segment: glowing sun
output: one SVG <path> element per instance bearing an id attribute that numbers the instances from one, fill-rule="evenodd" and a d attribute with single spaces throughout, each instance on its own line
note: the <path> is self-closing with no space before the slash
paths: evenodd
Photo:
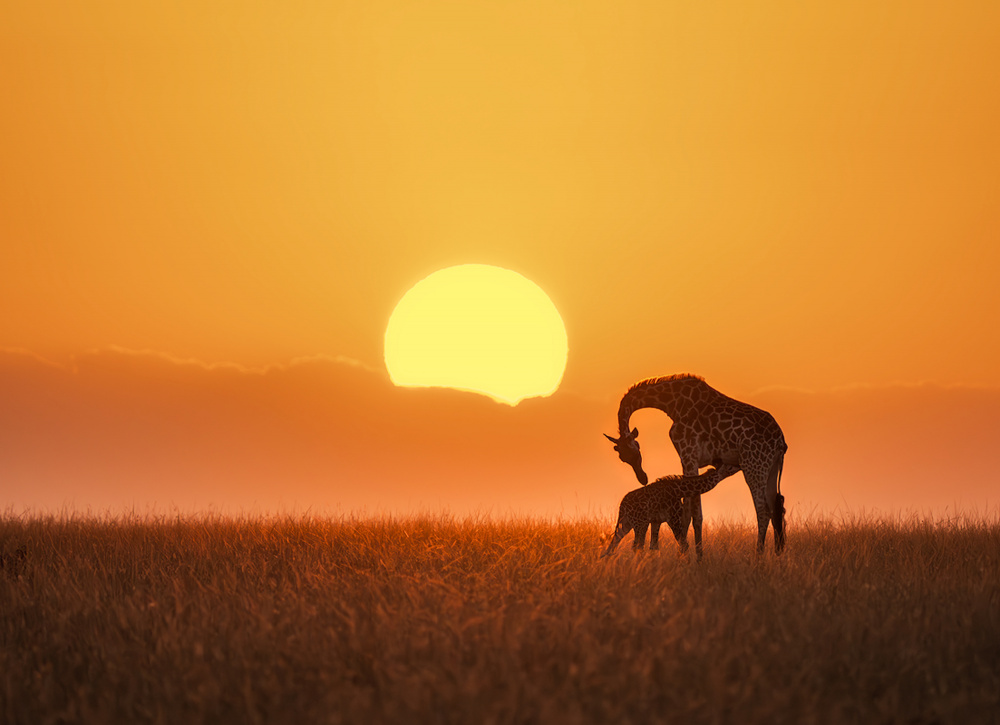
<path id="1" fill-rule="evenodd" d="M 483 393 L 513 406 L 524 398 L 551 395 L 559 386 L 567 361 L 567 337 L 563 320 L 553 303 L 540 287 L 516 272 L 490 265 L 468 264 L 442 269 L 417 282 L 396 305 L 385 331 L 385 361 L 391 380 L 398 386 L 446 387 Z"/>

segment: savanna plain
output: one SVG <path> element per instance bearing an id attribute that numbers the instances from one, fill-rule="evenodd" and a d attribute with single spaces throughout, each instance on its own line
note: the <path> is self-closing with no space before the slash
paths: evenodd
<path id="1" fill-rule="evenodd" d="M 680 555 L 669 536 L 660 552 L 630 550 L 631 536 L 608 560 L 598 558 L 613 522 L 480 518 L 159 517 L 47 517 L 9 514 L 0 516 L 0 720 L 6 723 L 106 722 L 373 723 L 685 723 L 996 722 L 1000 714 L 1000 521 L 983 517 L 932 523 L 915 517 L 788 520 L 788 547 L 781 557 L 754 554 L 755 532 L 737 523 L 706 526 L 706 553 L 701 563 Z"/>

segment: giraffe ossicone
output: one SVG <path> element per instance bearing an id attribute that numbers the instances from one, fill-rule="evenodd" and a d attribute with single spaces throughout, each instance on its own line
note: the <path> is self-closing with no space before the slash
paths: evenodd
<path id="1" fill-rule="evenodd" d="M 616 439 L 611 436 L 604 434 L 614 445 L 614 450 L 619 453 L 621 460 L 627 462 L 632 466 L 638 481 L 643 485 L 647 484 L 648 478 L 642 467 L 641 455 L 637 439 L 638 433 L 638 429 L 634 428 L 630 431 L 627 430 Z"/>

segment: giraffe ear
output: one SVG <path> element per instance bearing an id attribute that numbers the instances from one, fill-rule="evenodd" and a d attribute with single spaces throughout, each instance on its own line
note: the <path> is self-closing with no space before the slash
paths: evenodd
<path id="1" fill-rule="evenodd" d="M 636 438 L 638 434 L 638 430 L 637 428 L 633 428 L 631 432 L 631 436 L 632 438 Z"/>
<path id="2" fill-rule="evenodd" d="M 613 443 L 617 445 L 619 443 L 619 439 L 614 438 L 606 434 L 602 434 Z"/>

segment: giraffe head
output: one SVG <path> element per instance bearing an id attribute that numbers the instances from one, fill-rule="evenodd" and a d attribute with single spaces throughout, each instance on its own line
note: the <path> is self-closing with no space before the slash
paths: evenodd
<path id="1" fill-rule="evenodd" d="M 634 428 L 629 432 L 625 432 L 617 439 L 606 434 L 605 435 L 614 445 L 614 449 L 619 455 L 620 460 L 630 465 L 634 470 L 636 477 L 640 484 L 646 485 L 648 481 L 648 477 L 642 468 L 641 453 L 637 439 L 638 429 Z"/>

